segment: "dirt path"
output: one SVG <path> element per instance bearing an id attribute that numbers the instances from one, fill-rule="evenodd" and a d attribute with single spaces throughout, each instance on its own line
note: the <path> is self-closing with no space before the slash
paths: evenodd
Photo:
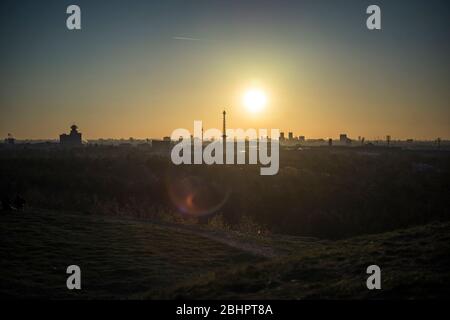
<path id="1" fill-rule="evenodd" d="M 266 245 L 256 240 L 246 237 L 235 232 L 231 232 L 216 230 L 206 230 L 197 226 L 173 224 L 171 223 L 163 223 L 149 222 L 149 223 L 176 231 L 181 232 L 188 232 L 229 246 L 246 252 L 256 256 L 267 258 L 274 258 L 283 255 L 283 252 L 276 250 L 270 245 Z"/>
<path id="2" fill-rule="evenodd" d="M 269 240 L 265 242 L 233 231 L 226 231 L 210 229 L 195 225 L 186 225 L 168 222 L 144 220 L 144 219 L 129 218 L 107 217 L 111 221 L 115 220 L 120 221 L 133 221 L 139 223 L 143 223 L 150 224 L 157 227 L 166 228 L 172 231 L 184 233 L 185 232 L 205 238 L 214 241 L 259 257 L 268 258 L 274 258 L 287 254 L 283 250 L 276 249 L 271 245 Z M 38 209 L 32 209 L 38 212 L 43 211 Z M 77 213 L 71 213 L 75 215 Z M 103 217 L 100 214 L 99 217 Z"/>

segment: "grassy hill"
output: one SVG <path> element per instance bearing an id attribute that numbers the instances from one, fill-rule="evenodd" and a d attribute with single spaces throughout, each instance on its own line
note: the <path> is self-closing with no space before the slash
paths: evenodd
<path id="1" fill-rule="evenodd" d="M 253 265 L 237 268 L 223 274 L 211 274 L 190 284 L 186 284 L 166 293 L 165 298 L 190 299 L 351 299 L 429 299 L 450 297 L 450 224 L 434 224 L 382 234 L 360 237 L 343 241 L 312 243 L 296 249 L 290 255 Z M 373 264 L 380 265 L 382 274 L 382 290 L 369 291 L 366 286 L 367 275 L 366 268 Z"/>
<path id="2" fill-rule="evenodd" d="M 257 238 L 220 231 L 214 231 L 194 226 L 187 227 L 118 219 L 82 214 L 36 210 L 23 212 L 1 212 L 0 219 L 0 295 L 4 297 L 57 298 L 67 299 L 124 298 L 255 299 L 373 298 L 441 298 L 450 296 L 450 224 L 434 224 L 393 232 L 338 241 L 322 241 L 312 238 L 291 237 L 275 235 L 271 237 Z M 366 267 L 372 264 L 378 264 L 382 270 L 382 291 L 370 291 L 366 289 Z M 72 264 L 80 265 L 82 272 L 82 291 L 70 291 L 66 289 L 66 267 Z"/>
<path id="3" fill-rule="evenodd" d="M 150 291 L 157 292 L 163 288 L 211 272 L 233 267 L 241 264 L 258 262 L 264 259 L 226 245 L 191 233 L 141 222 L 113 219 L 96 216 L 45 211 L 34 211 L 30 212 L 1 212 L 0 221 L 0 234 L 1 238 L 0 253 L 0 295 L 6 297 L 59 298 L 138 298 Z M 82 291 L 69 291 L 66 287 L 66 267 L 72 264 L 79 265 L 82 273 Z"/>

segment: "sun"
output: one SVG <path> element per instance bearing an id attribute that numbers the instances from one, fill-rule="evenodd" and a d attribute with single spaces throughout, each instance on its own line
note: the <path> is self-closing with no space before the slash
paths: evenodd
<path id="1" fill-rule="evenodd" d="M 255 113 L 261 112 L 265 107 L 267 103 L 267 96 L 265 92 L 263 90 L 259 89 L 251 89 L 245 92 L 243 99 L 243 102 L 248 111 Z"/>

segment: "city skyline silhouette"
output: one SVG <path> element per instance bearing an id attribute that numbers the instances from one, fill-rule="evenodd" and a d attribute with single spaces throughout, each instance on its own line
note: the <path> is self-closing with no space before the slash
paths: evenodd
<path id="1" fill-rule="evenodd" d="M 19 139 L 49 139 L 66 130 L 67 124 L 76 122 L 82 125 L 87 139 L 164 137 L 177 128 L 187 127 L 195 120 L 202 120 L 206 124 L 216 127 L 217 115 L 226 105 L 236 128 L 278 128 L 310 137 L 335 137 L 344 132 L 353 137 L 362 136 L 372 140 L 387 135 L 401 139 L 450 139 L 450 123 L 448 86 L 450 53 L 448 20 L 449 3 L 440 1 L 378 1 L 382 11 L 383 30 L 369 31 L 366 26 L 366 4 L 359 1 L 262 1 L 250 0 L 243 3 L 224 1 L 184 1 L 172 0 L 163 2 L 131 1 L 125 10 L 121 1 L 80 1 L 83 29 L 75 31 L 66 30 L 65 3 L 37 3 L 33 1 L 3 1 L 1 13 L 2 36 L 8 45 L 0 54 L 2 95 L 0 114 L 0 137 L 12 132 Z M 246 97 L 253 92 L 254 103 L 264 99 L 264 108 L 255 105 L 248 107 Z"/>

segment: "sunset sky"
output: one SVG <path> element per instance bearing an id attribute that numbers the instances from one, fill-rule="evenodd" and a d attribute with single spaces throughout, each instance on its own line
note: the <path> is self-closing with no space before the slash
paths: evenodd
<path id="1" fill-rule="evenodd" d="M 105 0 L 38 1 L 9 0 L 1 2 L 0 138 L 10 132 L 18 139 L 56 138 L 74 122 L 79 126 L 84 139 L 107 138 L 159 138 L 170 134 L 176 128 L 193 129 L 193 120 L 203 120 L 205 128 L 221 128 L 221 111 L 226 108 L 231 128 L 277 128 L 310 138 L 333 137 L 345 132 L 351 137 L 364 136 L 371 139 L 389 134 L 394 138 L 416 138 L 421 139 L 450 138 L 450 5 L 448 1 L 431 1 L 295 0 L 197 0 L 131 1 Z M 250 112 L 244 105 L 244 94 L 254 87 L 266 93 L 267 105 L 260 112 Z M 66 27 L 66 6 L 77 3 L 82 9 L 82 31 L 69 31 Z M 366 27 L 366 8 L 371 4 L 378 4 L 382 10 L 382 31 L 369 31 Z"/>

